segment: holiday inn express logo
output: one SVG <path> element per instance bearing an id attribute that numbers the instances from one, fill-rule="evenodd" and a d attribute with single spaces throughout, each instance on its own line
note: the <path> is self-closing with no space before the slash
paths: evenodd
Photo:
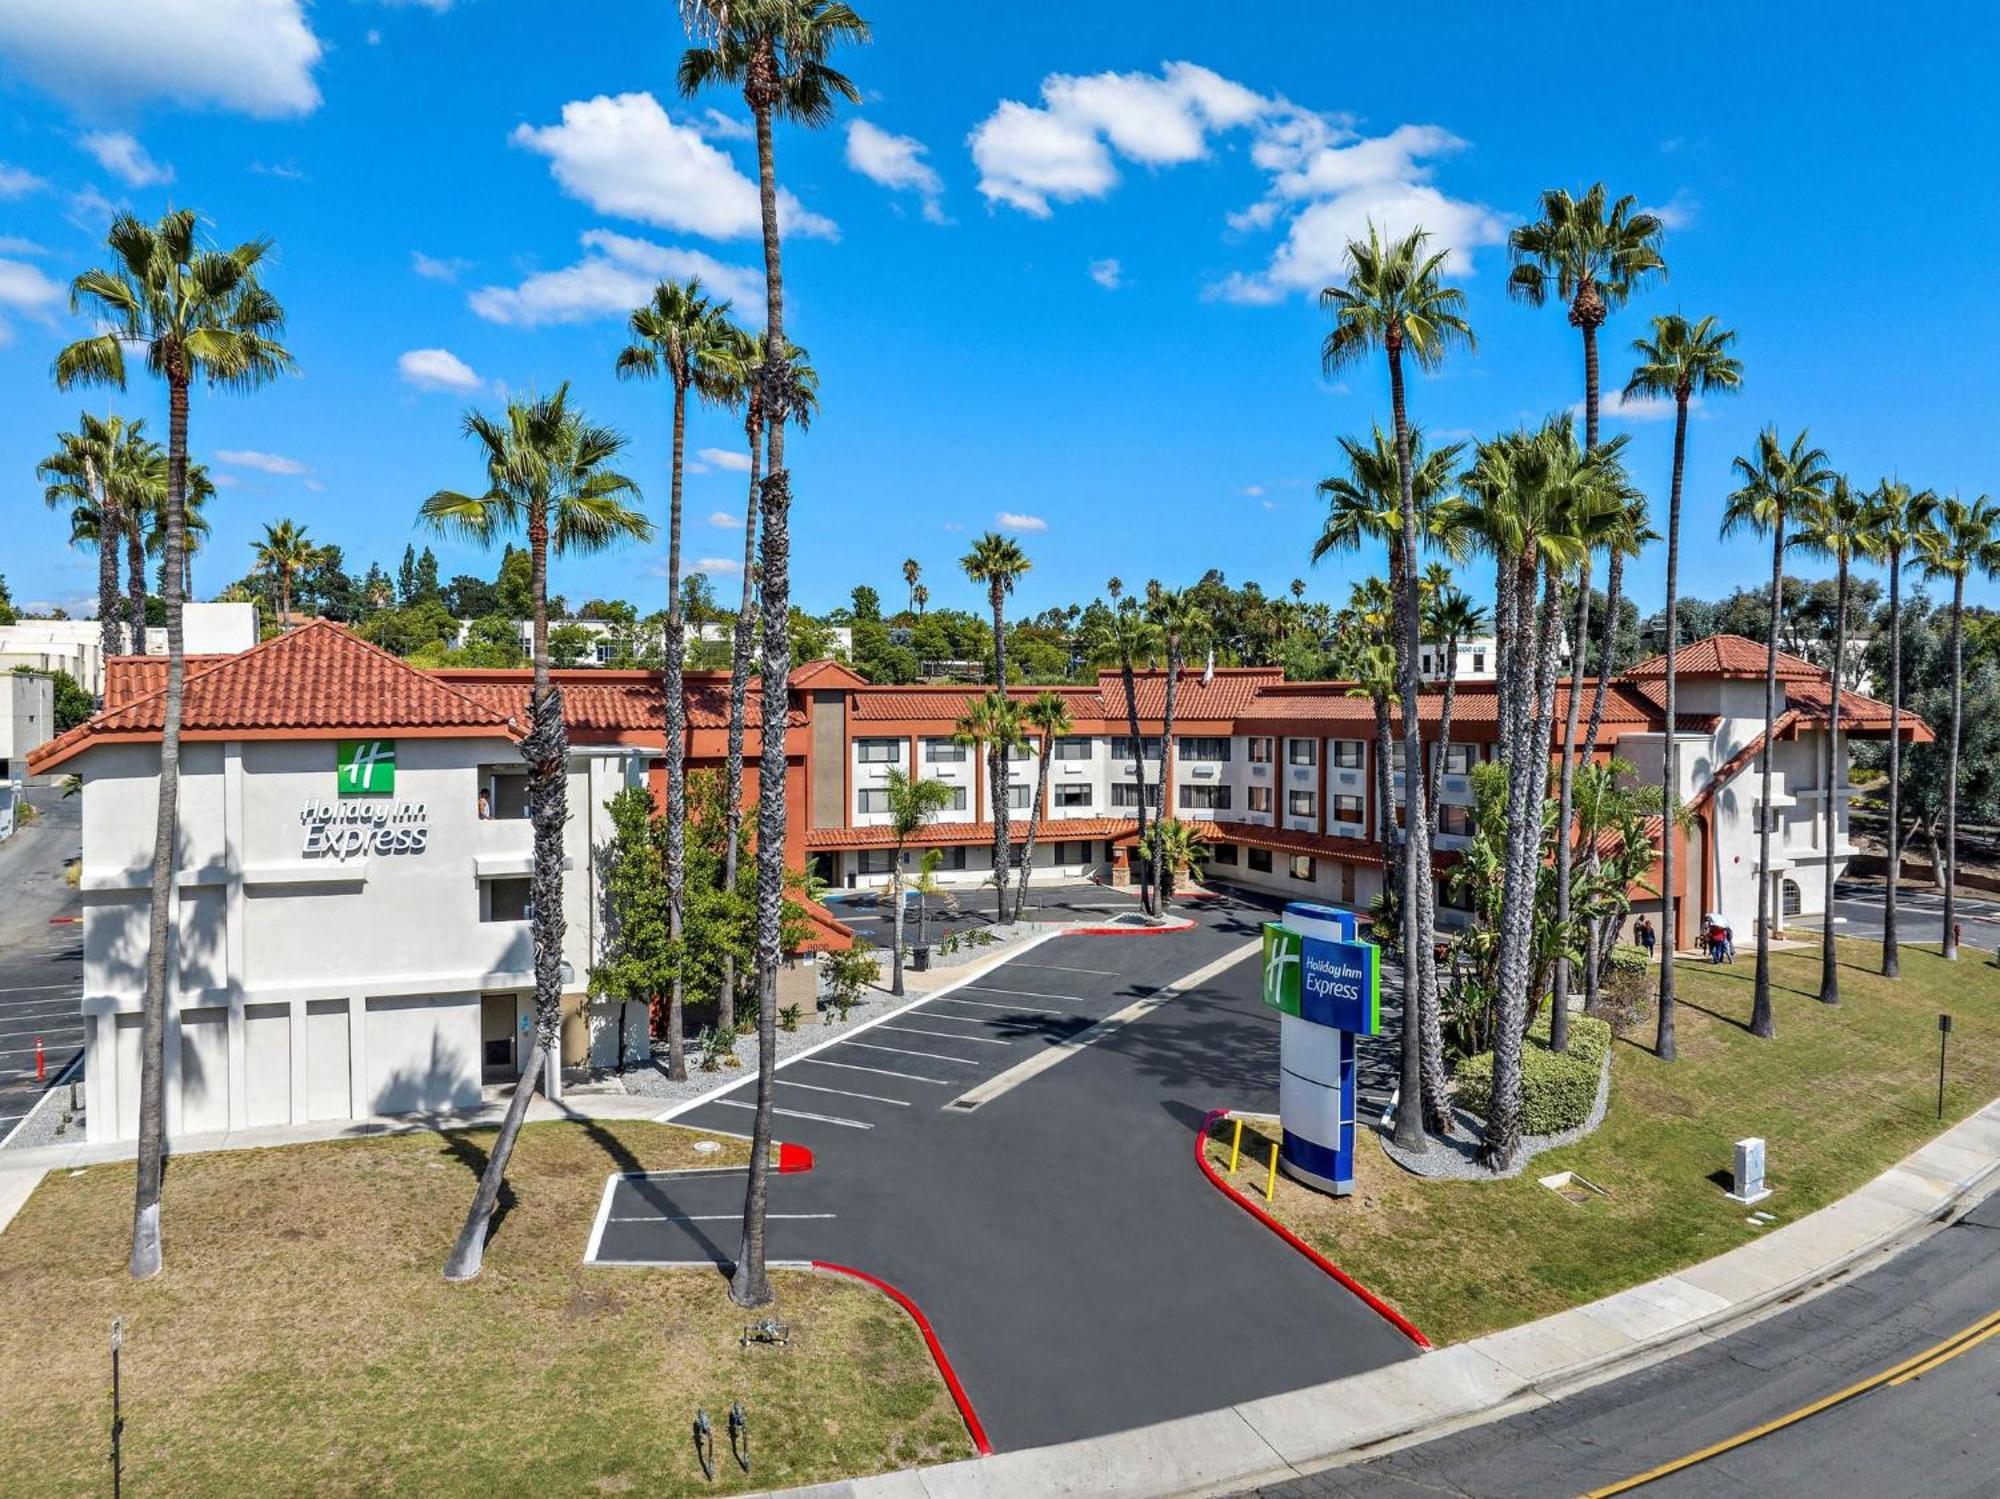
<path id="1" fill-rule="evenodd" d="M 393 739 L 338 741 L 337 752 L 337 791 L 341 797 L 393 795 L 395 790 L 396 744 Z"/>
<path id="2" fill-rule="evenodd" d="M 1263 929 L 1262 999 L 1266 1006 L 1281 1013 L 1296 1016 L 1300 1013 L 1302 935 L 1276 923 L 1265 923 Z"/>

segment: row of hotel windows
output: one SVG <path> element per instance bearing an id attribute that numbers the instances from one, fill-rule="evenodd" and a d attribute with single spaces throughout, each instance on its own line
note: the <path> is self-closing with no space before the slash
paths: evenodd
<path id="1" fill-rule="evenodd" d="M 1190 811 L 1233 811 L 1233 787 L 1226 785 L 1184 785 L 1177 789 L 1178 808 Z M 1333 795 L 1328 800 L 1330 823 L 1359 827 L 1365 822 L 1365 801 L 1359 796 Z M 1439 808 L 1439 833 L 1448 836 L 1471 836 L 1470 808 L 1447 803 Z M 1059 810 L 1088 810 L 1092 803 L 1091 787 L 1071 785 L 1052 787 L 1052 805 Z M 1311 819 L 1317 815 L 1319 794 L 1308 790 L 1292 790 L 1285 792 L 1285 812 L 1288 817 Z M 857 792 L 857 808 L 861 814 L 886 814 L 891 810 L 888 790 L 864 787 Z M 1142 788 L 1135 782 L 1117 782 L 1110 787 L 1110 808 L 1118 810 L 1138 808 Z M 1270 816 L 1278 793 L 1269 786 L 1246 787 L 1246 811 Z M 1034 787 L 1022 781 L 1009 785 L 1010 812 L 1029 812 Z M 945 810 L 966 811 L 970 801 L 967 787 L 951 787 L 951 799 Z"/>
<path id="2" fill-rule="evenodd" d="M 1095 846 L 1091 840 L 1066 840 L 1040 846 L 1052 849 L 1052 862 L 1058 866 L 1086 865 L 1092 862 Z M 886 875 L 892 872 L 895 855 L 894 849 L 869 849 L 857 853 L 858 873 L 862 875 Z M 967 870 L 967 846 L 958 845 L 939 849 L 943 857 L 940 869 L 947 872 Z M 1021 841 L 1010 844 L 1009 859 L 1011 866 L 1019 868 L 1026 850 Z M 904 855 L 906 865 L 913 864 L 917 855 L 916 849 L 907 849 Z"/>
<path id="3" fill-rule="evenodd" d="M 1228 763 L 1232 757 L 1232 740 L 1222 737 L 1177 737 L 1177 758 L 1184 763 Z M 906 741 L 899 738 L 878 737 L 855 740 L 857 761 L 862 764 L 902 764 Z M 968 761 L 969 747 L 949 739 L 925 738 L 922 759 L 929 764 L 956 764 Z M 1159 759 L 1161 742 L 1157 735 L 1138 742 L 1144 747 L 1135 753 L 1133 738 L 1118 735 L 1110 741 L 1113 760 Z M 1333 740 L 1330 749 L 1330 764 L 1337 768 L 1358 769 L 1365 763 L 1365 742 L 1357 740 Z M 1086 736 L 1068 736 L 1057 739 L 1054 758 L 1059 761 L 1088 761 L 1092 756 L 1093 740 Z M 1319 739 L 1291 738 L 1285 740 L 1287 762 L 1298 767 L 1318 764 Z M 1478 758 L 1477 746 L 1456 742 L 1446 747 L 1446 772 L 1467 773 Z M 1246 740 L 1248 762 L 1267 765 L 1275 759 L 1277 739 L 1271 737 L 1251 737 Z M 1010 760 L 1027 761 L 1037 753 L 1032 745 L 1024 744 L 1010 748 Z M 1403 750 L 1400 740 L 1393 747 L 1394 764 L 1401 766 Z"/>

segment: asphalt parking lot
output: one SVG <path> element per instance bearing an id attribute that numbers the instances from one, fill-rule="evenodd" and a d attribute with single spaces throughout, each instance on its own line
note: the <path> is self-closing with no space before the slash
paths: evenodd
<path id="1" fill-rule="evenodd" d="M 1029 1447 L 1138 1426 L 1353 1373 L 1414 1353 L 1401 1334 L 1209 1186 L 1192 1160 L 1195 1132 L 1211 1107 L 1275 1108 L 1277 1022 L 1260 1004 L 1255 950 L 1264 909 L 1230 899 L 1188 908 L 1195 930 L 1152 937 L 1058 936 L 955 988 L 780 1067 L 777 1136 L 814 1152 L 812 1172 L 772 1176 L 768 1252 L 774 1260 L 826 1260 L 863 1269 L 898 1286 L 927 1312 L 996 1447 Z M 606 1264 L 728 1264 L 739 1240 L 742 1176 L 623 1177 L 609 1189 L 594 1236 L 595 1257 Z M 683 1112 L 679 1123 L 741 1135 L 751 1128 L 754 1078 Z M 1073 1044 L 1100 1020 L 1131 1014 L 1087 1047 Z M 1193 974 L 1206 974 L 1169 997 L 1161 994 Z"/>
<path id="2" fill-rule="evenodd" d="M 79 915 L 79 897 L 64 882 L 65 863 L 80 851 L 80 809 L 76 798 L 62 798 L 54 788 L 35 788 L 28 797 L 41 816 L 0 846 L 0 1142 L 14 1130 L 44 1092 L 81 1055 L 84 1033 L 79 1008 L 82 961 L 81 924 L 61 919 Z M 42 1079 L 36 1076 L 36 1040 L 42 1042 Z"/>

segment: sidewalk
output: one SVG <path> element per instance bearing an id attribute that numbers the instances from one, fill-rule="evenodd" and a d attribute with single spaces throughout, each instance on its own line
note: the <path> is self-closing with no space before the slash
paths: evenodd
<path id="1" fill-rule="evenodd" d="M 1726 1334 L 1810 1290 L 1899 1249 L 1969 1206 L 2000 1173 L 2000 1100 L 1996 1100 L 1844 1199 L 1707 1262 L 1569 1311 L 1353 1377 L 1149 1427 L 1057 1446 L 789 1491 L 795 1499 L 1006 1499 L 1026 1495 L 1088 1495 L 1122 1499 L 1226 1493 L 1318 1472 L 1369 1449 L 1368 1456 L 1552 1401 Z"/>

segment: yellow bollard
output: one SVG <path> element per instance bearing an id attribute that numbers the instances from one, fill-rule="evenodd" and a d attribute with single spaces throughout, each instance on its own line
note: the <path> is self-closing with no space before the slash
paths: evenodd
<path id="1" fill-rule="evenodd" d="M 1279 1152 L 1278 1142 L 1274 1140 L 1271 1146 L 1265 1195 L 1267 1203 L 1273 1199 Z"/>
<path id="2" fill-rule="evenodd" d="M 1238 1168 L 1243 1129 L 1243 1120 L 1239 1117 L 1234 1120 L 1232 1145 L 1228 1169 L 1228 1174 L 1233 1176 Z"/>

